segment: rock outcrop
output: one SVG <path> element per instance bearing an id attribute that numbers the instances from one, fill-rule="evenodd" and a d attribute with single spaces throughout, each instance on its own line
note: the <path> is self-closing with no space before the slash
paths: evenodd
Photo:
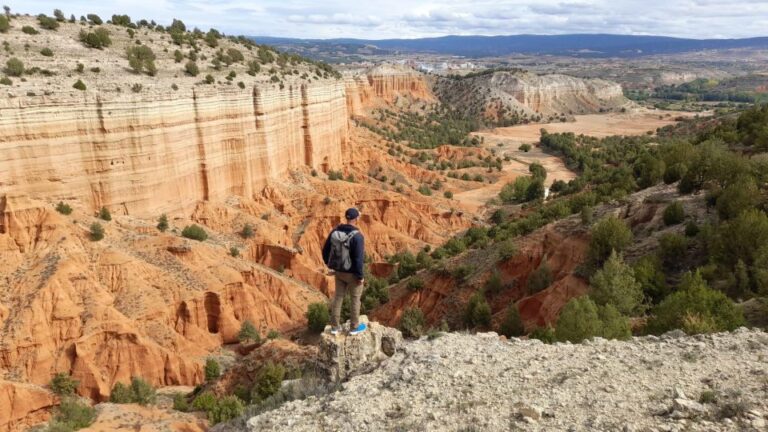
<path id="1" fill-rule="evenodd" d="M 436 100 L 424 75 L 408 67 L 389 64 L 383 64 L 362 72 L 358 71 L 347 74 L 346 85 L 347 105 L 350 115 L 362 115 L 370 107 L 394 103 L 399 98 L 432 102 Z"/>
<path id="2" fill-rule="evenodd" d="M 526 119 L 535 121 L 548 118 L 592 113 L 619 108 L 630 103 L 623 95 L 622 86 L 616 83 L 599 79 L 584 79 L 560 74 L 542 75 L 519 71 L 498 71 L 460 79 L 438 79 L 435 84 L 435 92 L 443 102 L 455 107 L 469 115 L 481 117 L 503 124 L 516 118 L 518 122 Z"/>
<path id="3" fill-rule="evenodd" d="M 28 384 L 0 380 L 0 430 L 13 432 L 24 430 L 28 427 L 46 420 L 49 416 L 48 409 L 54 406 L 56 399 L 53 394 L 40 387 Z"/>
<path id="4" fill-rule="evenodd" d="M 247 431 L 290 430 L 298 432 L 323 430 L 352 431 L 406 430 L 561 431 L 764 431 L 768 406 L 765 396 L 765 380 L 768 376 L 768 365 L 764 358 L 768 345 L 768 333 L 740 329 L 733 333 L 684 337 L 673 335 L 637 338 L 624 342 L 597 339 L 579 344 L 544 344 L 537 340 L 505 340 L 492 333 L 473 335 L 450 333 L 432 340 L 425 338 L 409 344 L 371 373 L 353 378 L 339 391 L 322 397 L 290 402 L 275 410 L 250 418 Z"/>
<path id="5" fill-rule="evenodd" d="M 330 334 L 330 327 L 326 328 L 321 337 L 318 349 L 318 368 L 330 381 L 335 382 L 343 381 L 358 374 L 372 370 L 381 361 L 394 355 L 403 346 L 403 340 L 401 332 L 393 328 L 387 327 L 375 322 L 368 323 L 368 316 L 362 315 L 359 321 L 370 324 L 368 330 L 358 335 L 350 336 L 342 332 L 336 335 Z"/>

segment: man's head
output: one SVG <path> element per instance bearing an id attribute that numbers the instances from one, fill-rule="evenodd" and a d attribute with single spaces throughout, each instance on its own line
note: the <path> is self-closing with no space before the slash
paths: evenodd
<path id="1" fill-rule="evenodd" d="M 357 209 L 353 207 L 346 210 L 345 215 L 348 224 L 355 225 L 357 222 L 360 215 L 360 213 Z"/>

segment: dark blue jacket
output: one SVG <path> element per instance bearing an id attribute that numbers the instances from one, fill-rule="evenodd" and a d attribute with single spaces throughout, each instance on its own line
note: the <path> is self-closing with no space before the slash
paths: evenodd
<path id="1" fill-rule="evenodd" d="M 357 227 L 347 224 L 339 224 L 329 235 L 324 245 L 322 253 L 324 263 L 328 263 L 330 257 L 331 245 L 330 239 L 333 232 L 336 231 L 340 231 L 344 233 L 349 233 L 358 229 L 358 233 L 350 240 L 350 255 L 352 267 L 350 272 L 354 274 L 358 279 L 362 280 L 364 277 L 363 269 L 364 265 L 364 237 Z"/>

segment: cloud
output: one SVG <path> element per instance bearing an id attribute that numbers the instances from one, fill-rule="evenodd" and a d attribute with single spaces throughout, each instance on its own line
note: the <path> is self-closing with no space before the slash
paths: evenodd
<path id="1" fill-rule="evenodd" d="M 354 37 L 367 39 L 429 37 L 450 34 L 479 34 L 484 35 L 517 34 L 615 33 L 626 34 L 653 34 L 694 38 L 763 36 L 768 34 L 768 0 L 557 0 L 389 0 L 382 2 L 339 0 L 262 0 L 255 2 L 247 0 L 113 0 L 109 2 L 90 0 L 70 0 L 63 4 L 60 0 L 12 0 L 8 6 L 23 13 L 51 13 L 54 8 L 62 8 L 67 15 L 73 12 L 76 16 L 95 13 L 107 18 L 114 14 L 127 14 L 136 19 L 144 18 L 167 24 L 174 18 L 182 19 L 189 27 L 209 28 L 214 27 L 229 34 L 263 35 L 289 37 L 326 38 Z"/>

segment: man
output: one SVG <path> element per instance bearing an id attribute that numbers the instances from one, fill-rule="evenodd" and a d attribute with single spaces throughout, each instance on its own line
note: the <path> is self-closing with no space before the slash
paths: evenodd
<path id="1" fill-rule="evenodd" d="M 335 273 L 335 294 L 332 304 L 331 333 L 335 335 L 341 330 L 340 321 L 341 310 L 344 297 L 347 293 L 351 293 L 350 335 L 356 335 L 366 331 L 367 327 L 365 323 L 359 323 L 360 304 L 364 281 L 363 267 L 364 263 L 364 237 L 357 227 L 360 213 L 356 208 L 349 208 L 345 213 L 346 223 L 338 226 L 330 233 L 323 248 L 323 259 L 326 265 Z"/>

